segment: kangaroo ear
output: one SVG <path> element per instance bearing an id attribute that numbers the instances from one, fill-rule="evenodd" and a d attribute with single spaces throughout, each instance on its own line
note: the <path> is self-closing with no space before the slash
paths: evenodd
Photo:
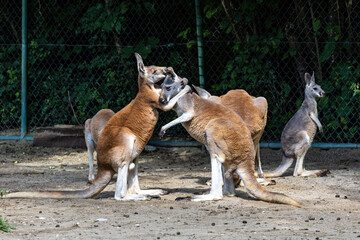
<path id="1" fill-rule="evenodd" d="M 135 56 L 137 60 L 137 67 L 139 74 L 141 77 L 145 77 L 145 68 L 142 57 L 137 53 L 135 53 Z"/>
<path id="2" fill-rule="evenodd" d="M 194 85 L 192 85 L 195 89 L 199 96 L 204 99 L 207 99 L 211 97 L 211 94 L 208 92 L 206 90 Z"/>
<path id="3" fill-rule="evenodd" d="M 315 77 L 314 70 L 311 78 L 311 81 L 315 83 Z"/>
<path id="4" fill-rule="evenodd" d="M 307 85 L 309 85 L 312 79 L 311 75 L 309 73 L 305 73 L 305 74 L 304 78 Z"/>

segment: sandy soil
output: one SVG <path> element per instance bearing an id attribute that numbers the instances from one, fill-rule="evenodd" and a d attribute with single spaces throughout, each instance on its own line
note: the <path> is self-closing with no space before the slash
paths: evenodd
<path id="1" fill-rule="evenodd" d="M 268 190 L 285 193 L 303 204 L 302 208 L 263 202 L 250 197 L 243 187 L 237 188 L 237 197 L 226 197 L 220 201 L 203 202 L 175 201 L 176 197 L 184 197 L 202 193 L 210 189 L 206 183 L 210 178 L 210 162 L 208 154 L 201 152 L 201 148 L 160 148 L 154 152 L 145 152 L 141 154 L 139 179 L 142 189 L 159 188 L 167 190 L 170 194 L 149 201 L 133 202 L 122 202 L 114 200 L 115 178 L 105 190 L 94 199 L 68 200 L 36 200 L 0 199 L 0 215 L 11 224 L 16 225 L 16 229 L 9 233 L 0 232 L 0 239 L 356 239 L 360 239 L 360 150 L 352 149 L 311 149 L 305 160 L 306 169 L 329 169 L 332 173 L 326 177 L 316 178 L 291 177 L 292 168 L 288 171 L 286 176 L 276 179 L 277 185 L 267 186 Z M 31 142 L 15 141 L 0 141 L 0 188 L 15 191 L 61 189 L 80 189 L 86 186 L 88 171 L 88 159 L 85 149 L 68 149 L 32 147 Z M 281 161 L 281 150 L 262 149 L 261 154 L 264 169 L 274 169 Z"/>

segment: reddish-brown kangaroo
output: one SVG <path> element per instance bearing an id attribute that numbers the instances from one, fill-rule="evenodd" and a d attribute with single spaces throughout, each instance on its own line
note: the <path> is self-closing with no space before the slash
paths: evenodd
<path id="1" fill-rule="evenodd" d="M 210 193 L 203 195 L 193 197 L 193 201 L 218 200 L 222 199 L 224 194 L 235 195 L 233 176 L 234 172 L 238 173 L 246 188 L 253 196 L 264 201 L 293 205 L 298 207 L 301 205 L 291 198 L 283 194 L 268 191 L 258 183 L 254 174 L 254 162 L 255 150 L 250 131 L 246 126 L 244 122 L 238 114 L 224 106 L 202 98 L 194 93 L 188 93 L 178 99 L 174 109 L 177 113 L 179 117 L 162 127 L 160 135 L 164 135 L 167 129 L 179 123 L 181 123 L 191 136 L 198 141 L 205 145 L 210 154 L 211 164 L 211 177 L 212 183 Z M 170 71 L 163 83 L 159 101 L 165 104 L 171 99 L 172 89 L 168 86 L 177 83 L 188 82 L 179 77 L 171 69 L 167 69 Z M 224 191 L 222 191 L 222 183 L 224 183 Z M 222 174 L 222 165 L 224 169 Z M 224 176 L 224 181 L 221 177 Z"/>
<path id="2" fill-rule="evenodd" d="M 255 158 L 258 165 L 258 175 L 260 178 L 264 178 L 262 169 L 261 165 L 260 154 L 260 148 L 259 143 L 265 128 L 267 120 L 267 116 L 268 106 L 267 100 L 263 97 L 253 97 L 249 95 L 246 91 L 241 89 L 231 90 L 224 95 L 220 96 L 220 97 L 212 95 L 204 89 L 193 85 L 193 86 L 198 93 L 200 97 L 219 103 L 229 108 L 239 115 L 243 120 L 250 132 L 253 140 L 256 154 Z"/>
<path id="3" fill-rule="evenodd" d="M 94 181 L 86 189 L 70 191 L 19 192 L 11 193 L 4 196 L 4 198 L 55 198 L 59 199 L 70 198 L 89 198 L 93 197 L 102 191 L 108 184 L 115 173 L 118 173 L 116 185 L 115 196 L 115 200 L 141 200 L 148 199 L 148 195 L 164 193 L 162 190 L 140 190 L 137 175 L 138 157 L 151 137 L 156 123 L 158 119 L 158 108 L 166 111 L 171 109 L 176 103 L 177 99 L 189 91 L 190 87 L 186 87 L 167 105 L 159 104 L 159 100 L 160 88 L 154 84 L 164 78 L 166 67 L 148 66 L 144 66 L 143 61 L 140 55 L 136 53 L 137 65 L 139 74 L 138 79 L 138 84 L 139 90 L 134 100 L 113 116 L 110 119 L 102 131 L 98 140 L 97 153 L 98 172 Z"/>

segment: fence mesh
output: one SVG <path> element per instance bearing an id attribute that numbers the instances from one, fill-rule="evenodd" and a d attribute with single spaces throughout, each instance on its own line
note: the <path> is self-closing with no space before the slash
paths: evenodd
<path id="1" fill-rule="evenodd" d="M 315 141 L 340 143 L 359 142 L 360 114 L 357 110 L 359 101 L 358 89 L 360 68 L 359 61 L 360 4 L 356 1 L 340 1 L 336 0 L 322 1 L 305 0 L 283 1 L 274 0 L 264 1 L 237 1 L 233 0 L 213 1 L 200 1 L 202 17 L 205 89 L 215 95 L 222 95 L 231 89 L 242 88 L 254 96 L 265 96 L 269 102 L 268 121 L 262 140 L 266 142 L 277 142 L 286 123 L 300 106 L 304 96 L 304 72 L 315 73 L 317 83 L 327 92 L 327 96 L 318 101 L 319 118 L 324 127 L 324 133 L 316 136 Z M 140 52 L 146 65 L 172 66 L 179 75 L 187 77 L 192 84 L 199 85 L 196 34 L 195 1 L 139 1 L 40 1 L 28 0 L 28 124 L 30 129 L 57 124 L 81 124 L 102 108 L 110 108 L 117 112 L 135 97 L 137 90 L 137 73 L 134 52 Z M 1 108 L 0 135 L 19 135 L 21 106 L 21 0 L 1 1 L 0 18 L 0 104 Z M 155 132 L 164 124 L 176 116 L 173 112 L 161 113 Z M 167 135 L 173 138 L 188 136 L 182 126 L 168 130 Z"/>

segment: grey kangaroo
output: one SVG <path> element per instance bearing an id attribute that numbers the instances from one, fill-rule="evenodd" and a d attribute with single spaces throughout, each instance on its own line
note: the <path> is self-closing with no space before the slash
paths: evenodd
<path id="1" fill-rule="evenodd" d="M 308 73 L 305 73 L 305 80 L 306 84 L 305 91 L 305 98 L 300 108 L 286 125 L 281 135 L 282 161 L 280 165 L 273 171 L 264 173 L 265 177 L 278 177 L 284 174 L 287 169 L 291 166 L 295 159 L 296 163 L 293 176 L 325 176 L 330 171 L 318 170 L 307 171 L 304 167 L 304 158 L 313 141 L 315 135 L 318 127 L 320 133 L 324 132 L 322 126 L 318 118 L 317 105 L 316 98 L 321 98 L 325 96 L 325 94 L 320 85 L 316 84 L 314 74 L 312 76 Z"/>

